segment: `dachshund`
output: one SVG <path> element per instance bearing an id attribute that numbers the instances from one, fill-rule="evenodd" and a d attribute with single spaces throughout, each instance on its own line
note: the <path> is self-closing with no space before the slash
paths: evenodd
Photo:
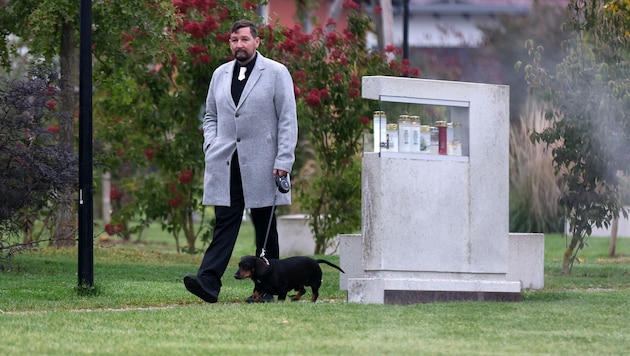
<path id="1" fill-rule="evenodd" d="M 310 286 L 312 291 L 311 301 L 314 302 L 318 299 L 322 278 L 322 271 L 319 264 L 324 263 L 345 273 L 340 267 L 332 263 L 322 259 L 315 259 L 304 256 L 297 256 L 284 259 L 269 259 L 253 256 L 243 256 L 240 261 L 238 270 L 234 276 L 237 279 L 245 279 L 250 278 L 255 282 L 254 293 L 254 302 L 260 302 L 260 293 L 266 293 L 278 296 L 278 301 L 284 301 L 289 291 L 294 290 L 298 293 L 290 298 L 293 301 L 298 301 L 306 291 L 304 286 Z"/>

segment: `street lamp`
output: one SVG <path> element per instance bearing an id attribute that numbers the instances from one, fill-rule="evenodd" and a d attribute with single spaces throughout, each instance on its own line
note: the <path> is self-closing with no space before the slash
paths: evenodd
<path id="1" fill-rule="evenodd" d="M 79 107 L 80 111 L 79 120 L 79 197 L 78 220 L 78 285 L 80 290 L 93 287 L 93 174 L 92 167 L 93 163 L 92 140 L 92 42 L 91 34 L 92 18 L 91 0 L 81 0 L 80 5 L 80 79 Z"/>

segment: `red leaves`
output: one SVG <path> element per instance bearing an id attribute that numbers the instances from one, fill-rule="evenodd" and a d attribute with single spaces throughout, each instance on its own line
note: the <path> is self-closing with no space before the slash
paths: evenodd
<path id="1" fill-rule="evenodd" d="M 210 33 L 215 31 L 219 28 L 219 24 L 213 15 L 207 15 L 201 25 L 203 29 L 206 33 Z"/>
<path id="2" fill-rule="evenodd" d="M 178 180 L 179 178 L 180 183 L 185 184 L 192 184 L 193 172 L 192 170 L 188 169 L 184 169 L 180 174 Z"/>
<path id="3" fill-rule="evenodd" d="M 297 43 L 292 39 L 291 38 L 287 38 L 286 40 L 281 43 L 280 42 L 280 47 L 283 51 L 288 52 L 293 52 L 296 47 L 297 47 Z"/>
<path id="4" fill-rule="evenodd" d="M 177 208 L 181 205 L 182 201 L 182 197 L 180 196 L 176 196 L 178 197 L 169 198 L 167 202 L 173 208 Z"/>
<path id="5" fill-rule="evenodd" d="M 210 9 L 217 7 L 215 0 L 172 0 L 173 6 L 178 9 L 182 13 L 187 13 L 191 8 L 199 11 L 200 12 L 204 13 Z"/>
<path id="6" fill-rule="evenodd" d="M 344 0 L 343 7 L 345 9 L 349 9 L 358 11 L 360 10 L 360 6 L 357 2 L 350 0 L 346 0 L 345 2 Z"/>
<path id="7" fill-rule="evenodd" d="M 59 133 L 59 126 L 58 124 L 56 125 L 52 125 L 48 126 L 47 131 L 52 133 L 57 134 Z"/>
<path id="8" fill-rule="evenodd" d="M 112 184 L 112 186 L 110 190 L 110 200 L 117 200 L 121 198 L 122 196 L 122 192 L 119 190 Z"/>
<path id="9" fill-rule="evenodd" d="M 322 99 L 330 99 L 330 92 L 325 88 L 322 89 L 312 88 L 307 96 L 304 100 L 305 100 L 306 104 L 312 107 L 317 107 L 322 105 Z"/>
<path id="10" fill-rule="evenodd" d="M 192 22 L 187 20 L 184 20 L 184 27 L 183 27 L 185 31 L 195 38 L 204 38 L 206 34 L 201 24 L 196 22 Z"/>
<path id="11" fill-rule="evenodd" d="M 171 208 L 176 209 L 181 206 L 184 202 L 184 197 L 190 193 L 185 192 L 190 188 L 187 188 L 180 186 L 176 183 L 171 183 L 168 185 L 168 189 L 171 193 L 171 197 L 167 199 L 167 203 Z M 179 182 L 184 185 L 192 185 L 194 173 L 191 169 L 185 169 L 180 172 L 178 179 Z"/>
<path id="12" fill-rule="evenodd" d="M 205 54 L 199 56 L 198 57 L 193 59 L 193 64 L 199 65 L 203 65 L 207 64 L 211 61 L 211 57 L 209 55 Z"/>
<path id="13" fill-rule="evenodd" d="M 258 5 L 257 1 L 245 1 L 245 3 L 243 5 L 244 8 L 251 11 L 255 11 L 258 9 Z"/>
<path id="14" fill-rule="evenodd" d="M 312 88 L 305 100 L 306 104 L 312 107 L 317 107 L 321 105 L 320 92 L 317 88 Z"/>
<path id="15" fill-rule="evenodd" d="M 196 55 L 207 52 L 207 47 L 202 45 L 193 45 L 188 48 L 188 52 L 192 55 Z"/>
<path id="16" fill-rule="evenodd" d="M 153 157 L 154 157 L 158 150 L 158 148 L 156 147 L 148 147 L 150 148 L 145 148 L 143 151 L 143 153 L 148 161 L 151 161 Z"/>
<path id="17" fill-rule="evenodd" d="M 337 33 L 333 32 L 329 32 L 326 36 L 326 45 L 327 47 L 332 48 L 336 46 L 339 41 L 339 37 L 338 37 Z"/>
<path id="18" fill-rule="evenodd" d="M 114 235 L 119 234 L 123 232 L 123 225 L 120 223 L 116 224 L 106 224 L 104 228 L 106 233 L 111 236 Z"/>
<path id="19" fill-rule="evenodd" d="M 294 81 L 301 84 L 305 84 L 307 79 L 307 76 L 305 71 L 301 70 L 293 73 L 293 77 Z"/>

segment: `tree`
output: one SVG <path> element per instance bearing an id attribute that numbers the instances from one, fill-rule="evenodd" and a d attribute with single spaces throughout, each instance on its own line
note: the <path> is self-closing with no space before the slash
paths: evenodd
<path id="1" fill-rule="evenodd" d="M 609 226 L 612 219 L 622 214 L 627 218 L 627 213 L 620 204 L 619 183 L 619 174 L 627 173 L 630 168 L 630 154 L 627 149 L 627 144 L 630 140 L 630 51 L 630 0 L 595 0 L 589 1 L 571 0 L 567 8 L 571 11 L 571 18 L 564 26 L 573 36 L 563 44 L 567 55 L 556 67 L 553 77 L 541 64 L 544 49 L 531 41 L 527 42 L 532 62 L 524 67 L 532 93 L 550 105 L 544 116 L 552 123 L 547 129 L 532 134 L 532 141 L 542 143 L 552 148 L 553 159 L 562 193 L 559 203 L 565 208 L 570 226 L 570 241 L 564 254 L 562 271 L 566 276 L 570 273 L 578 252 L 586 246 L 586 238 L 591 232 L 593 226 Z"/>
<path id="2" fill-rule="evenodd" d="M 58 54 L 60 78 L 59 83 L 60 89 L 58 105 L 59 135 L 58 145 L 66 151 L 66 156 L 74 153 L 74 124 L 78 103 L 78 99 L 74 92 L 74 88 L 78 87 L 78 54 L 75 37 L 78 20 L 78 13 L 79 7 L 73 1 L 37 0 L 27 0 L 25 1 L 8 1 L 5 5 L 0 20 L 0 33 L 5 35 L 10 33 L 19 36 L 28 42 L 29 50 L 36 55 L 41 55 L 50 64 Z M 59 201 L 55 211 L 56 215 L 56 225 L 53 238 L 57 246 L 71 246 L 75 244 L 76 225 L 75 187 L 68 186 L 65 191 L 58 191 Z M 9 54 L 17 50 L 7 45 L 7 38 L 3 35 L 0 40 L 2 51 L 2 58 L 1 62 L 5 65 L 9 63 Z"/>
<path id="3" fill-rule="evenodd" d="M 53 71 L 43 68 L 30 70 L 25 78 L 10 80 L 0 79 L 0 197 L 0 259 L 4 259 L 6 253 L 10 253 L 12 249 L 7 237 L 23 231 L 25 244 L 31 243 L 30 234 L 33 222 L 59 200 L 58 193 L 75 187 L 75 176 L 77 172 L 77 157 L 58 145 L 59 139 L 57 122 L 58 84 L 58 75 Z"/>

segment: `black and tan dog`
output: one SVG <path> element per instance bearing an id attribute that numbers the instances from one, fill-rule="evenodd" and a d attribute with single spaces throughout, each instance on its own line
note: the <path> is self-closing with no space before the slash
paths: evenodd
<path id="1" fill-rule="evenodd" d="M 318 263 L 324 263 L 337 269 L 343 273 L 346 273 L 338 266 L 323 259 L 314 259 L 304 256 L 296 256 L 280 260 L 276 259 L 271 259 L 267 260 L 256 256 L 243 256 L 239 263 L 239 268 L 234 277 L 237 279 L 245 279 L 250 278 L 255 282 L 254 293 L 254 301 L 260 301 L 260 293 L 266 293 L 278 296 L 278 301 L 284 301 L 289 291 L 293 290 L 298 291 L 296 295 L 291 297 L 292 301 L 298 301 L 306 291 L 304 286 L 310 286 L 312 291 L 311 301 L 315 302 L 318 297 L 322 279 L 322 271 Z"/>

